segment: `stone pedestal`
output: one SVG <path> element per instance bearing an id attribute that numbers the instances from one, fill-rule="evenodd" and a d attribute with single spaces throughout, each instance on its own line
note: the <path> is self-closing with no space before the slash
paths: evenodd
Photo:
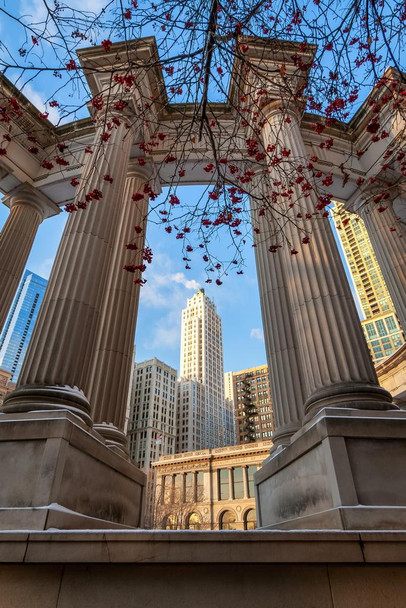
<path id="1" fill-rule="evenodd" d="M 404 475 L 404 465 L 406 457 L 406 411 L 365 411 L 336 408 L 325 408 L 292 437 L 291 444 L 284 449 L 271 455 L 255 476 L 258 518 L 258 526 L 267 529 L 279 529 L 406 530 L 406 487 Z"/>
<path id="2" fill-rule="evenodd" d="M 0 415 L 0 458 L 2 465 L 0 469 L 0 530 L 44 530 L 53 528 L 68 529 L 87 529 L 140 527 L 141 521 L 141 508 L 145 482 L 145 476 L 141 471 L 108 448 L 97 433 L 89 429 L 80 418 L 67 411 Z"/>

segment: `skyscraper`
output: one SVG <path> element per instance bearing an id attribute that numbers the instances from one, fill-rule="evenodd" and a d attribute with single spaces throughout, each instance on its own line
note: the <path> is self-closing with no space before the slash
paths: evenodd
<path id="1" fill-rule="evenodd" d="M 365 318 L 361 323 L 373 360 L 379 362 L 391 355 L 404 343 L 404 338 L 388 291 L 362 219 L 357 215 L 346 212 L 343 204 L 336 202 L 334 206 L 334 213 L 337 231 L 354 282 L 361 307 Z"/>
<path id="2" fill-rule="evenodd" d="M 0 340 L 0 367 L 12 373 L 10 380 L 15 383 L 18 378 L 24 358 L 45 292 L 47 280 L 28 270 L 26 270 L 21 281 L 3 330 Z"/>
<path id="3" fill-rule="evenodd" d="M 177 371 L 155 358 L 143 362 L 134 364 L 134 369 L 130 400 L 130 413 L 128 427 L 129 448 L 131 457 L 137 461 L 139 466 L 147 473 L 153 460 L 157 460 L 159 456 L 174 453 L 175 449 L 175 438 L 177 383 L 176 377 Z"/>
<path id="4" fill-rule="evenodd" d="M 221 320 L 216 311 L 215 304 L 208 297 L 202 288 L 187 301 L 187 307 L 182 312 L 180 380 L 178 415 L 177 451 L 191 450 L 226 446 L 234 443 L 234 429 L 233 412 L 230 404 L 225 402 L 224 395 L 222 328 Z"/>
<path id="5" fill-rule="evenodd" d="M 137 462 L 139 467 L 147 474 L 147 483 L 144 507 L 144 526 L 151 527 L 153 519 L 155 488 L 155 471 L 151 467 L 151 463 L 162 456 L 174 453 L 176 433 L 177 371 L 156 358 L 139 363 L 135 363 L 130 395 L 129 416 L 127 432 L 130 456 Z"/>

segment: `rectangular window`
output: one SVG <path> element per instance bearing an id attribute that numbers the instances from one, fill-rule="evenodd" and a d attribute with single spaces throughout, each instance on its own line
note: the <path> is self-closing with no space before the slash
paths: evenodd
<path id="1" fill-rule="evenodd" d="M 196 484 L 197 488 L 197 494 L 196 498 L 198 502 L 204 500 L 204 473 L 200 471 L 197 474 Z"/>
<path id="2" fill-rule="evenodd" d="M 169 476 L 165 476 L 162 483 L 163 487 L 163 500 L 164 504 L 170 504 L 172 501 L 172 477 L 170 474 Z"/>
<path id="3" fill-rule="evenodd" d="M 186 473 L 185 478 L 185 502 L 192 502 L 194 499 L 194 473 Z"/>
<path id="4" fill-rule="evenodd" d="M 377 336 L 375 328 L 373 323 L 367 323 L 365 326 L 368 336 L 370 339 Z"/>
<path id="5" fill-rule="evenodd" d="M 224 500 L 229 499 L 230 495 L 229 486 L 229 474 L 227 469 L 221 469 L 219 472 L 219 488 L 220 500 Z"/>
<path id="6" fill-rule="evenodd" d="M 173 502 L 178 503 L 183 501 L 183 474 L 176 474 L 175 477 L 174 498 Z"/>
<path id="7" fill-rule="evenodd" d="M 250 465 L 252 466 L 248 466 L 248 480 L 249 498 L 253 498 L 255 494 L 254 491 L 254 480 L 253 478 L 256 471 L 257 471 L 257 467 L 254 465 Z"/>
<path id="8" fill-rule="evenodd" d="M 378 331 L 379 336 L 383 336 L 387 335 L 387 331 L 384 323 L 383 320 L 378 320 L 377 322 L 376 320 L 376 324 Z"/>
<path id="9" fill-rule="evenodd" d="M 391 333 L 398 330 L 396 323 L 393 317 L 388 317 L 385 319 L 388 330 Z"/>
<path id="10" fill-rule="evenodd" d="M 243 473 L 243 469 L 241 467 L 233 469 L 233 479 L 234 497 L 235 499 L 239 499 L 244 498 L 244 492 Z"/>

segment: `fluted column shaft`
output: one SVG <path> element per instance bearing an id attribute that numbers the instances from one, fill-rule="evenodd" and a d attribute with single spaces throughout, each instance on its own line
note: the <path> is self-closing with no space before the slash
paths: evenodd
<path id="1" fill-rule="evenodd" d="M 37 409 L 68 409 L 79 415 L 90 425 L 90 406 L 83 389 L 91 367 L 99 316 L 105 292 L 106 274 L 109 270 L 109 258 L 118 220 L 117 203 L 122 200 L 132 140 L 132 135 L 121 121 L 119 126 L 111 131 L 107 143 L 101 146 L 101 138 L 105 129 L 104 124 L 96 130 L 94 153 L 88 157 L 81 180 L 82 187 L 76 200 L 83 199 L 83 195 L 96 189 L 102 191 L 103 199 L 91 201 L 86 210 L 73 213 L 67 222 L 41 309 L 23 367 L 17 389 L 4 402 L 3 411 L 29 411 Z M 114 181 L 111 185 L 102 179 L 105 174 L 110 174 Z"/>
<path id="2" fill-rule="evenodd" d="M 135 274 L 124 271 L 122 266 L 130 264 L 142 265 L 148 209 L 148 195 L 144 193 L 144 198 L 139 201 L 132 200 L 133 193 L 143 193 L 143 188 L 151 176 L 151 166 L 142 167 L 137 163 L 132 163 L 127 174 L 124 192 L 119 212 L 119 221 L 111 256 L 109 272 L 106 278 L 107 288 L 99 323 L 95 352 L 89 377 L 85 391 L 92 405 L 93 418 L 96 430 L 105 437 L 107 443 L 126 445 L 127 441 L 124 432 L 125 417 L 132 366 L 133 348 L 140 291 L 140 284 L 134 284 L 134 278 L 142 275 L 138 269 Z M 132 251 L 125 248 L 129 242 L 138 248 Z M 134 226 L 142 227 L 142 232 L 135 232 Z"/>
<path id="3" fill-rule="evenodd" d="M 297 216 L 299 208 L 303 218 L 307 212 L 311 218 L 316 208 L 317 198 L 314 190 L 305 198 L 300 185 L 293 183 L 288 186 L 293 192 L 294 207 L 290 208 L 288 203 L 279 203 L 286 216 L 284 231 L 290 245 L 283 247 L 276 255 L 281 255 L 281 264 L 286 280 L 302 365 L 305 395 L 305 413 L 316 411 L 329 405 L 370 409 L 389 409 L 391 400 L 389 393 L 379 387 L 376 375 L 361 328 L 350 289 L 329 222 L 322 219 L 310 223 L 311 219 L 298 221 Z M 289 110 L 291 121 L 286 122 L 279 103 L 269 104 L 265 110 L 267 120 L 263 128 L 264 146 L 278 142 L 290 152 L 289 162 L 269 169 L 271 182 L 280 180 L 291 171 L 291 163 L 297 164 L 305 162 L 306 153 L 299 125 L 300 118 L 295 109 Z M 311 234 L 310 243 L 303 244 L 304 229 Z M 298 251 L 297 255 L 291 255 L 291 247 Z M 275 154 L 282 151 L 277 149 Z"/>
<path id="4" fill-rule="evenodd" d="M 3 200 L 9 199 L 10 213 L 0 235 L 0 333 L 1 333 L 32 247 L 38 228 L 45 217 L 50 214 L 51 206 L 54 214 L 59 212 L 57 206 L 46 200 L 44 196 L 26 183 L 19 187 Z"/>
<path id="5" fill-rule="evenodd" d="M 404 224 L 398 221 L 393 209 L 393 202 L 385 203 L 386 209 L 382 212 L 377 211 L 379 206 L 373 204 L 361 205 L 358 211 L 365 224 L 375 254 L 403 330 L 406 335 L 406 230 Z"/>
<path id="6" fill-rule="evenodd" d="M 253 220 L 260 230 L 259 234 L 254 232 L 256 264 L 265 344 L 270 378 L 272 401 L 275 423 L 273 442 L 275 446 L 288 443 L 291 436 L 301 427 L 303 415 L 303 406 L 305 399 L 303 380 L 297 337 L 295 332 L 287 284 L 281 260 L 281 256 L 277 253 L 269 253 L 268 248 L 276 233 L 274 224 L 264 216 L 258 216 L 257 209 L 261 207 L 261 202 L 252 197 L 251 202 Z"/>

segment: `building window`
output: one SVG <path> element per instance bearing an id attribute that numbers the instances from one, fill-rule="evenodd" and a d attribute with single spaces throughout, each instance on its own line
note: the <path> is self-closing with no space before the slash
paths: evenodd
<path id="1" fill-rule="evenodd" d="M 234 497 L 235 499 L 239 499 L 244 498 L 244 490 L 243 473 L 243 469 L 241 467 L 233 469 L 233 481 Z"/>
<path id="2" fill-rule="evenodd" d="M 384 323 L 383 320 L 378 320 L 377 322 L 376 320 L 376 324 L 378 331 L 379 336 L 383 336 L 387 335 L 387 331 Z"/>
<path id="3" fill-rule="evenodd" d="M 183 474 L 177 474 L 176 476 L 175 474 L 174 495 L 174 501 L 172 502 L 178 503 L 183 501 Z"/>
<path id="4" fill-rule="evenodd" d="M 200 471 L 198 472 L 197 473 L 196 486 L 197 490 L 197 494 L 196 498 L 198 502 L 204 500 L 204 473 Z"/>
<path id="5" fill-rule="evenodd" d="M 365 326 L 368 336 L 370 339 L 377 336 L 376 331 L 373 323 L 367 323 Z"/>
<path id="6" fill-rule="evenodd" d="M 385 319 L 388 330 L 391 333 L 398 330 L 398 328 L 395 321 L 393 317 L 388 317 Z"/>
<path id="7" fill-rule="evenodd" d="M 229 474 L 228 469 L 221 469 L 219 472 L 219 488 L 220 500 L 225 500 L 230 498 L 229 479 Z"/>
<path id="8" fill-rule="evenodd" d="M 172 476 L 165 476 L 163 479 L 163 500 L 164 504 L 170 504 L 172 501 L 173 484 L 172 483 Z"/>
<path id="9" fill-rule="evenodd" d="M 256 516 L 256 512 L 255 509 L 250 509 L 245 513 L 244 518 L 244 530 L 251 530 L 256 528 L 257 524 Z"/>
<path id="10" fill-rule="evenodd" d="M 254 497 L 254 475 L 257 470 L 257 468 L 255 465 L 251 465 L 247 467 L 248 477 L 248 481 L 249 497 L 252 498 Z"/>
<path id="11" fill-rule="evenodd" d="M 236 519 L 235 514 L 231 511 L 225 511 L 220 515 L 219 528 L 221 530 L 236 530 Z"/>
<path id="12" fill-rule="evenodd" d="M 185 502 L 189 502 L 193 501 L 195 497 L 194 494 L 194 473 L 186 473 L 185 478 Z"/>
<path id="13" fill-rule="evenodd" d="M 198 513 L 194 512 L 188 516 L 186 523 L 186 529 L 193 530 L 200 530 L 202 526 L 201 516 Z"/>

